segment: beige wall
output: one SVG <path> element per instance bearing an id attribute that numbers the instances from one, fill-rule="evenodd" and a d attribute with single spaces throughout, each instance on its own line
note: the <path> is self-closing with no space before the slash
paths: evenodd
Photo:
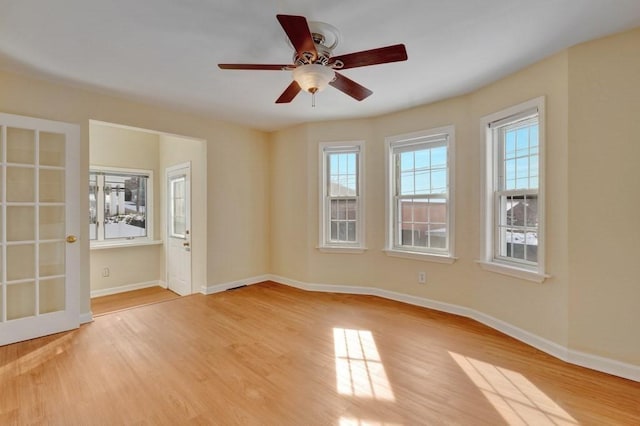
<path id="1" fill-rule="evenodd" d="M 640 229 L 635 223 L 640 216 L 640 30 L 640 29 L 578 46 L 569 50 L 569 150 L 571 161 L 569 171 L 569 237 L 571 281 L 569 310 L 570 322 L 570 346 L 582 351 L 640 365 L 640 259 Z"/>
<path id="2" fill-rule="evenodd" d="M 209 166 L 207 177 L 208 227 L 207 285 L 219 284 L 268 273 L 268 215 L 266 206 L 267 150 L 265 135 L 233 124 L 124 99 L 6 72 L 0 72 L 0 111 L 9 113 L 75 123 L 81 126 L 81 177 L 78 183 L 82 211 L 88 211 L 87 185 L 89 162 L 89 119 L 199 138 L 207 141 L 207 158 Z M 89 313 L 90 274 L 89 261 L 88 215 L 81 215 L 81 312 Z M 234 226 L 241 235 L 226 230 Z"/>
<path id="3" fill-rule="evenodd" d="M 473 305 L 475 309 L 566 347 L 568 340 L 568 317 L 567 312 L 569 279 L 568 262 L 568 209 L 567 196 L 568 192 L 567 169 L 569 165 L 567 109 L 568 97 L 567 55 L 565 51 L 474 93 L 470 96 L 472 136 L 474 141 L 467 165 L 473 172 L 468 183 L 475 190 L 470 196 L 474 198 L 471 214 L 475 215 L 471 234 L 476 247 L 476 256 L 479 256 L 479 193 L 481 146 L 479 123 L 482 116 L 539 96 L 545 96 L 546 137 L 545 144 L 546 151 L 545 226 L 546 272 L 552 276 L 542 284 L 515 279 L 479 269 L 474 272 Z"/>
<path id="4" fill-rule="evenodd" d="M 98 166 L 153 170 L 153 215 L 152 219 L 154 240 L 161 240 L 160 213 L 163 200 L 160 192 L 159 145 L 159 138 L 157 134 L 103 124 L 93 123 L 89 125 L 89 166 Z M 126 247 L 92 250 L 90 254 L 90 286 L 92 291 L 116 288 L 122 286 L 162 281 L 161 268 L 163 261 L 161 245 L 154 246 Z M 109 268 L 109 276 L 104 278 L 102 273 L 104 268 Z"/>
<path id="5" fill-rule="evenodd" d="M 564 347 L 640 366 L 640 339 L 635 338 L 640 320 L 640 265 L 637 261 L 639 234 L 636 226 L 626 224 L 640 208 L 638 193 L 640 174 L 636 165 L 640 150 L 637 138 L 640 133 L 640 30 L 589 43 L 564 51 L 473 93 L 429 105 L 372 119 L 311 123 L 271 134 L 271 269 L 274 274 L 308 283 L 375 287 L 466 307 Z M 539 96 L 546 98 L 546 272 L 552 276 L 541 284 L 485 271 L 475 263 L 480 256 L 480 182 L 482 158 L 481 117 Z M 454 124 L 456 135 L 455 186 L 456 262 L 452 265 L 386 257 L 384 249 L 384 137 L 432 128 Z M 366 243 L 368 250 L 363 254 L 329 254 L 318 252 L 318 142 L 338 140 L 365 140 L 365 167 Z M 417 271 L 427 271 L 428 285 L 417 285 Z"/>
<path id="6" fill-rule="evenodd" d="M 567 225 L 566 183 L 567 145 L 566 103 L 567 99 L 567 56 L 565 52 L 472 94 L 377 118 L 312 124 L 275 133 L 272 138 L 272 225 L 272 272 L 285 277 L 313 283 L 375 287 L 475 309 L 563 345 L 567 343 Z M 484 271 L 475 262 L 479 257 L 481 136 L 479 123 L 482 116 L 541 95 L 546 96 L 550 153 L 549 178 L 554 184 L 548 185 L 549 255 L 554 258 L 547 270 L 553 277 L 542 285 Z M 445 126 L 455 125 L 455 198 L 456 262 L 452 265 L 390 257 L 383 252 L 385 241 L 385 184 L 384 149 L 385 137 Z M 318 142 L 336 140 L 365 140 L 365 164 L 366 254 L 329 254 L 318 251 Z M 418 271 L 427 272 L 427 285 L 417 284 Z"/>

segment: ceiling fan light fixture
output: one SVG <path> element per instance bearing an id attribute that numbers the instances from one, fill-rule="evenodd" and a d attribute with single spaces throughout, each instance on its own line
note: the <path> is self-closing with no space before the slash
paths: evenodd
<path id="1" fill-rule="evenodd" d="M 308 64 L 299 66 L 293 70 L 293 78 L 298 84 L 302 90 L 314 94 L 323 90 L 329 85 L 329 83 L 335 79 L 335 73 L 333 69 L 323 65 L 315 64 Z"/>

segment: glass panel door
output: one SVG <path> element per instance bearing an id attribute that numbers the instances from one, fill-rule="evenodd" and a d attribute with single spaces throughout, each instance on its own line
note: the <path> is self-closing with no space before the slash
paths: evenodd
<path id="1" fill-rule="evenodd" d="M 79 129 L 75 125 L 4 114 L 0 114 L 0 345 L 41 336 L 77 327 L 79 322 L 78 276 L 79 272 L 79 244 L 75 244 L 78 230 L 77 210 L 80 189 L 75 182 L 79 173 L 77 157 L 79 149 Z"/>

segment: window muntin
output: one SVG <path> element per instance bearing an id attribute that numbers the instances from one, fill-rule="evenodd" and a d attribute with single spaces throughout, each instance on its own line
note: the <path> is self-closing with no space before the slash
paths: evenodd
<path id="1" fill-rule="evenodd" d="M 362 224 L 361 176 L 362 162 L 362 142 L 352 144 L 332 143 L 321 144 L 322 165 L 321 190 L 322 197 L 321 204 L 321 247 L 352 248 L 363 248 Z"/>
<path id="2" fill-rule="evenodd" d="M 131 240 L 141 238 L 148 239 L 152 237 L 147 212 L 151 212 L 151 171 L 130 171 L 123 169 L 92 169 L 89 174 L 90 220 L 90 239 L 95 242 L 102 241 Z"/>
<path id="3" fill-rule="evenodd" d="M 389 230 L 388 251 L 395 252 L 430 254 L 439 256 L 452 257 L 452 237 L 451 172 L 451 145 L 453 134 L 453 126 L 402 136 L 388 138 L 390 167 L 389 222 Z"/>

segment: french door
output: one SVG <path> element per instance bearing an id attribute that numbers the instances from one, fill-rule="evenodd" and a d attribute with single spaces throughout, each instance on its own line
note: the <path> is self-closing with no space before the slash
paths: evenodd
<path id="1" fill-rule="evenodd" d="M 77 242 L 80 228 L 79 205 L 80 197 L 79 172 L 79 149 L 80 131 L 77 125 L 0 113 L 0 346 L 79 327 L 79 280 L 80 246 Z"/>

